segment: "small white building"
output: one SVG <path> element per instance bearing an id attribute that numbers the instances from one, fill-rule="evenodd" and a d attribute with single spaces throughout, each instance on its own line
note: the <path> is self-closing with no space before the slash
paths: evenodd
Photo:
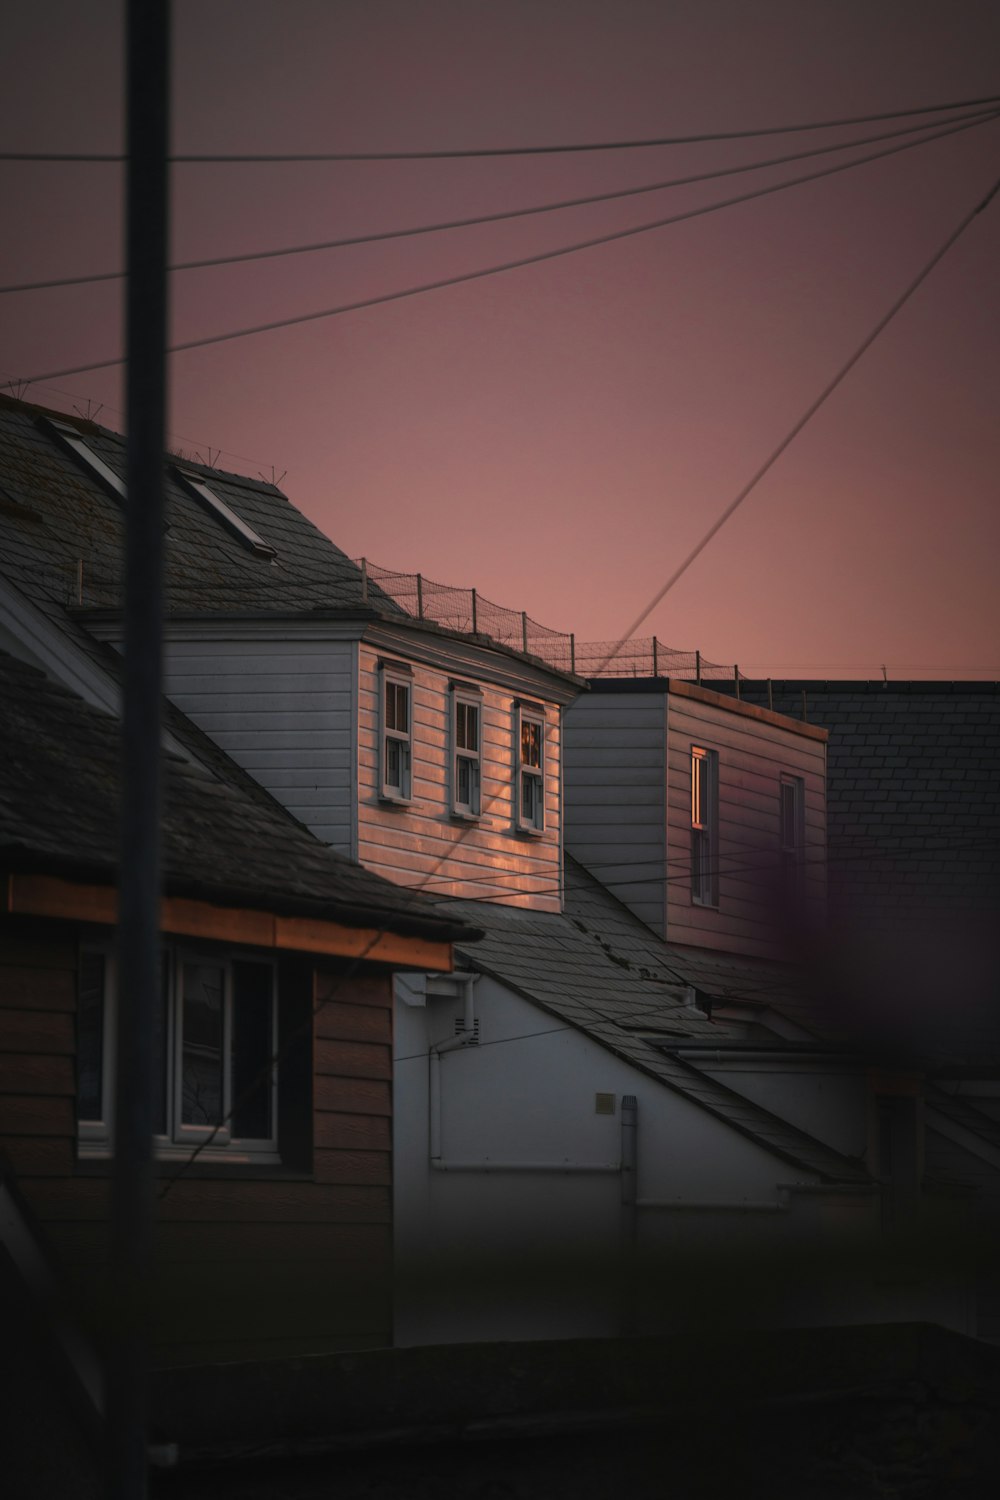
<path id="1" fill-rule="evenodd" d="M 483 903 L 454 903 L 486 936 L 456 953 L 462 970 L 449 978 L 402 975 L 397 981 L 394 1138 L 396 1255 L 400 1273 L 395 1330 L 398 1342 L 609 1335 L 667 1327 L 700 1313 L 728 1321 L 818 1323 L 924 1316 L 972 1332 L 962 1292 L 947 1278 L 880 1286 L 885 1199 L 876 1175 L 878 1138 L 865 1066 L 772 1013 L 773 1031 L 758 1000 L 773 964 L 727 961 L 726 974 L 710 981 L 738 1014 L 737 992 L 747 995 L 743 1019 L 709 1020 L 676 964 L 682 960 L 570 859 L 564 913 L 541 913 Z M 790 994 L 788 975 L 775 983 Z"/>

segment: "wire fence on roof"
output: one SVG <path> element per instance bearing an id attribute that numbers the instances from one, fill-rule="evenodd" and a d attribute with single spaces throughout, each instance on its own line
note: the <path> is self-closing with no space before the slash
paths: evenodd
<path id="1" fill-rule="evenodd" d="M 655 637 L 632 639 L 620 645 L 616 642 L 578 642 L 574 634 L 551 629 L 524 613 L 497 604 L 471 588 L 458 588 L 431 580 L 419 573 L 397 573 L 360 558 L 357 563 L 369 601 L 379 594 L 386 596 L 411 616 L 463 634 L 481 635 L 508 648 L 531 655 L 560 670 L 574 672 L 583 677 L 631 677 L 670 676 L 704 680 L 732 679 L 737 669 L 703 660 L 699 651 L 680 651 L 667 647 Z"/>
<path id="2" fill-rule="evenodd" d="M 616 641 L 579 642 L 574 634 L 555 630 L 518 611 L 496 604 L 474 589 L 443 584 L 418 573 L 401 573 L 364 560 L 345 560 L 337 569 L 321 569 L 312 577 L 259 572 L 240 575 L 214 566 L 172 568 L 168 562 L 165 590 L 167 614 L 189 611 L 318 612 L 362 607 L 426 622 L 457 634 L 473 636 L 534 657 L 552 668 L 587 678 L 673 677 L 698 681 L 732 681 L 738 669 L 705 660 L 700 652 L 673 650 L 655 636 Z M 115 571 L 95 568 L 81 559 L 37 567 L 21 563 L 16 571 L 34 580 L 54 602 L 82 608 L 116 610 L 123 606 L 122 578 Z"/>

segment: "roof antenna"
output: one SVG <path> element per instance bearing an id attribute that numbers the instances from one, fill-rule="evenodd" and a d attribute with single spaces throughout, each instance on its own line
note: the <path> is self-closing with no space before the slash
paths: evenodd
<path id="1" fill-rule="evenodd" d="M 887 677 L 887 668 L 885 664 L 881 664 L 881 668 L 883 676 L 883 686 L 887 685 L 888 678 Z"/>
<path id="2" fill-rule="evenodd" d="M 284 470 L 277 478 L 275 468 L 272 464 L 271 469 L 271 476 L 269 481 L 267 477 L 262 471 L 258 471 L 259 478 L 265 483 L 270 483 L 273 487 L 277 488 L 286 476 L 288 471 Z"/>
<path id="3" fill-rule="evenodd" d="M 103 408 L 104 403 L 99 403 L 95 408 L 91 399 L 87 398 L 86 412 L 74 402 L 74 410 L 78 412 L 82 419 L 88 422 L 95 422 L 98 415 Z"/>
<path id="4" fill-rule="evenodd" d="M 214 450 L 214 458 L 213 451 L 210 446 L 207 449 L 208 459 L 203 459 L 199 451 L 195 449 L 195 456 L 197 460 L 205 466 L 213 469 L 217 468 L 218 461 L 221 456 L 222 449 Z"/>
<path id="5" fill-rule="evenodd" d="M 7 382 L 7 386 L 15 399 L 20 400 L 24 399 L 25 394 L 32 381 L 25 379 L 18 379 Z"/>

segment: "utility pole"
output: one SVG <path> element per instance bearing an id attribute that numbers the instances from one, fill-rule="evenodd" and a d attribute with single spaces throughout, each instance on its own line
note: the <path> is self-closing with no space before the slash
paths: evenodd
<path id="1" fill-rule="evenodd" d="M 111 1259 L 112 1278 L 107 1400 L 107 1492 L 111 1500 L 144 1500 L 147 1488 L 149 1298 L 153 1249 L 154 1187 L 152 1163 L 154 1024 L 161 981 L 159 952 L 163 562 L 167 215 L 168 191 L 169 0 L 128 0 L 126 21 L 127 209 L 126 353 L 127 495 L 117 1035 Z"/>

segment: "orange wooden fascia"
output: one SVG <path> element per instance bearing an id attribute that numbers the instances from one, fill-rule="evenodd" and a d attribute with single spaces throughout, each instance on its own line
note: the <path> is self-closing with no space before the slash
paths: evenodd
<path id="1" fill-rule="evenodd" d="M 224 907 L 180 897 L 162 898 L 160 924 L 162 933 L 239 945 L 379 962 L 425 971 L 451 972 L 454 964 L 451 943 L 389 932 L 373 927 L 353 927 L 322 919 L 281 916 L 261 911 Z M 9 913 L 78 921 L 113 927 L 117 923 L 118 893 L 113 887 L 79 884 L 56 877 L 28 874 L 12 874 L 7 877 L 6 909 Z"/>

